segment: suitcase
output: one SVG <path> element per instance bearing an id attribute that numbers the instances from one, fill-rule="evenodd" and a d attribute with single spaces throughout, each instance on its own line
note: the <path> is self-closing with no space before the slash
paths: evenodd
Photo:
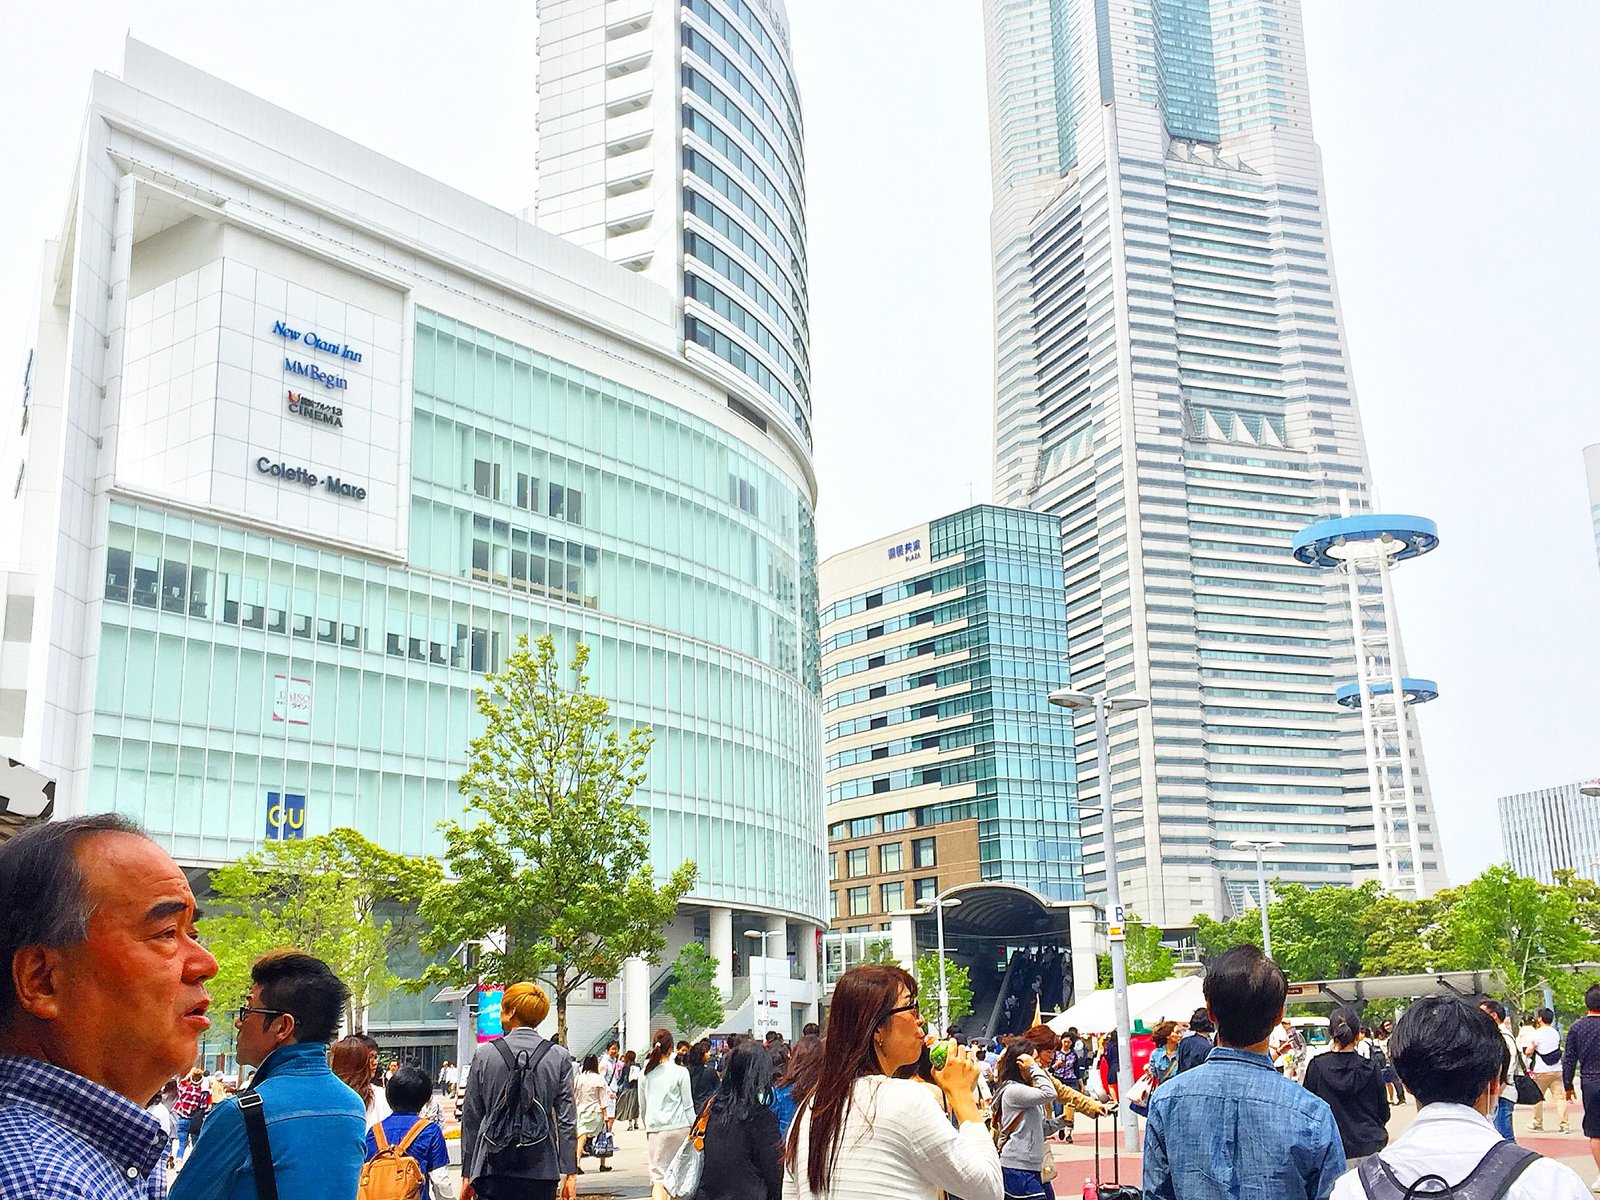
<path id="1" fill-rule="evenodd" d="M 1112 1152 L 1113 1172 L 1113 1183 L 1102 1182 L 1100 1160 L 1099 1117 L 1094 1119 L 1095 1146 L 1093 1190 L 1086 1186 L 1083 1200 L 1141 1200 L 1141 1189 L 1132 1185 L 1120 1185 L 1120 1162 L 1115 1144 Z"/>

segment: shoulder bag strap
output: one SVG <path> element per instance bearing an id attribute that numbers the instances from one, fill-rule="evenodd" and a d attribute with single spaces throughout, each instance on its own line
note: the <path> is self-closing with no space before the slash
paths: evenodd
<path id="1" fill-rule="evenodd" d="M 427 1127 L 430 1121 L 419 1116 L 417 1120 L 397 1145 L 396 1150 L 398 1154 L 405 1154 L 415 1140 Z M 374 1126 L 375 1130 L 381 1129 L 381 1121 Z"/>
<path id="2" fill-rule="evenodd" d="M 389 1146 L 381 1120 L 374 1123 L 371 1128 L 371 1132 L 374 1138 L 376 1148 L 379 1153 L 386 1151 Z"/>
<path id="3" fill-rule="evenodd" d="M 508 1069 L 514 1072 L 516 1067 L 515 1056 L 505 1044 L 504 1036 L 491 1039 L 490 1044 L 494 1046 L 504 1061 Z"/>
<path id="4" fill-rule="evenodd" d="M 1454 1194 L 1462 1200 L 1502 1200 L 1523 1172 L 1541 1157 L 1535 1151 L 1509 1142 L 1499 1141 L 1488 1151 L 1465 1179 L 1455 1187 Z"/>
<path id="5" fill-rule="evenodd" d="M 259 1093 L 251 1091 L 238 1096 L 238 1103 L 247 1134 L 258 1200 L 279 1200 L 267 1126 Z"/>

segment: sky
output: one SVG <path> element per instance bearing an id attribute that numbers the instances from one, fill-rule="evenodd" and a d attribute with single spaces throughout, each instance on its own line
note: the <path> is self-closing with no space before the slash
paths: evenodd
<path id="1" fill-rule="evenodd" d="M 1303 0 L 1315 132 L 1323 154 L 1336 273 L 1380 504 L 1439 521 L 1441 549 L 1396 573 L 1409 673 L 1439 680 L 1442 696 L 1418 714 L 1451 877 L 1462 881 L 1502 856 L 1494 797 L 1600 774 L 1600 580 L 1582 473 L 1581 447 L 1600 440 L 1600 389 L 1589 363 L 1600 340 L 1600 100 L 1600 5 L 1574 0 L 1515 7 L 1496 0 L 1399 5 L 1389 0 Z M 987 139 L 979 0 L 788 0 L 806 123 L 819 540 L 825 555 L 988 498 L 992 350 Z M 0 211 L 0 379 L 18 389 L 42 241 L 60 230 L 92 70 L 119 71 L 127 33 L 495 205 L 521 211 L 535 195 L 536 23 L 533 0 L 483 0 L 453 12 L 408 0 L 242 5 L 64 0 L 9 10 L 0 50 L 0 141 L 8 171 Z"/>

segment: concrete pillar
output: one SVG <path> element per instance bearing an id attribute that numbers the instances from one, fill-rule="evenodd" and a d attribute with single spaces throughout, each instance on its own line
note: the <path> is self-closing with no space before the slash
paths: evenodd
<path id="1" fill-rule="evenodd" d="M 733 994 L 733 953 L 734 949 L 732 909 L 713 905 L 709 910 L 710 927 L 709 944 L 709 953 L 716 961 L 714 983 L 723 998 L 725 1006 Z"/>
<path id="2" fill-rule="evenodd" d="M 642 958 L 633 957 L 624 960 L 623 973 L 625 1028 L 622 1041 L 624 1050 L 633 1050 L 642 1058 L 648 1051 L 653 1031 L 649 1028 L 650 1012 L 649 996 L 650 980 L 650 964 Z"/>
<path id="3" fill-rule="evenodd" d="M 907 910 L 890 914 L 890 939 L 893 956 L 905 970 L 914 971 L 914 966 L 917 955 L 914 919 L 917 914 L 913 911 Z"/>
<path id="4" fill-rule="evenodd" d="M 808 999 L 805 1004 L 802 1024 L 819 1021 L 820 976 L 816 927 L 802 924 L 798 928 L 798 960 L 806 985 Z"/>
<path id="5" fill-rule="evenodd" d="M 1089 903 L 1075 904 L 1070 910 L 1069 931 L 1074 1004 L 1098 987 L 1097 952 L 1102 949 L 1104 913 L 1099 906 Z"/>

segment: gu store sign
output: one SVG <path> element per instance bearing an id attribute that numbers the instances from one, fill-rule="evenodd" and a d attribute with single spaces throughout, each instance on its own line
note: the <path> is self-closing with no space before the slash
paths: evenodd
<path id="1" fill-rule="evenodd" d="M 266 840 L 303 840 L 305 836 L 305 795 L 267 791 L 267 803 L 266 826 L 265 834 Z"/>

